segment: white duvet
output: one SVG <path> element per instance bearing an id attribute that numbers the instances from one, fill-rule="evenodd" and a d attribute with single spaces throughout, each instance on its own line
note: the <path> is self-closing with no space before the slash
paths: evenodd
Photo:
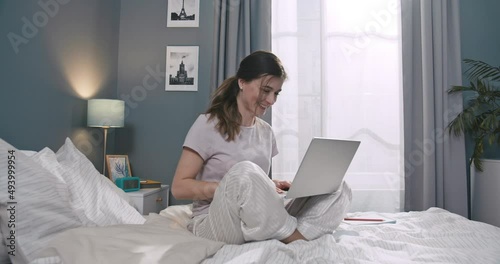
<path id="1" fill-rule="evenodd" d="M 195 236 L 186 229 L 186 222 L 189 218 L 190 206 L 171 206 L 160 215 L 151 213 L 143 225 L 116 225 L 104 227 L 85 227 L 68 230 L 55 237 L 42 252 L 40 257 L 30 263 L 55 263 L 82 264 L 95 263 L 118 264 L 131 263 L 135 264 L 172 263 L 198 263 L 208 256 L 212 255 L 223 246 L 223 243 L 212 241 Z"/>
<path id="2" fill-rule="evenodd" d="M 206 264 L 217 263 L 399 263 L 500 263 L 500 228 L 486 224 L 472 221 L 442 209 L 434 208 L 421 212 L 386 214 L 379 215 L 397 220 L 395 224 L 369 225 L 351 225 L 343 223 L 333 234 L 325 235 L 314 241 L 297 241 L 287 245 L 275 240 L 249 243 L 242 245 L 226 245 L 196 237 L 184 228 L 191 212 L 188 205 L 169 207 L 159 214 L 150 214 L 145 225 L 118 225 L 105 227 L 79 228 L 63 232 L 50 242 L 43 252 L 44 256 L 31 263 L 201 263 Z M 355 213 L 348 216 L 363 216 L 369 213 Z"/>

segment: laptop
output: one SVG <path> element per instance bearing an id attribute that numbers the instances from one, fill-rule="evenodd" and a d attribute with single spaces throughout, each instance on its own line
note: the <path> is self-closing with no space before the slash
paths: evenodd
<path id="1" fill-rule="evenodd" d="M 360 141 L 342 140 L 336 139 L 315 137 L 311 141 L 309 146 L 303 158 L 293 181 L 288 191 L 283 195 L 285 199 L 313 196 L 318 195 L 332 193 L 339 189 L 343 181 L 346 172 L 360 144 Z"/>

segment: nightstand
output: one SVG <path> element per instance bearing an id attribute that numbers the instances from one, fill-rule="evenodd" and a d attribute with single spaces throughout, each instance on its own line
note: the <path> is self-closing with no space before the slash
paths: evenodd
<path id="1" fill-rule="evenodd" d="M 169 185 L 162 185 L 161 188 L 148 188 L 137 190 L 139 191 L 127 192 L 127 193 L 132 199 L 135 205 L 135 208 L 143 215 L 149 215 L 149 213 L 158 213 L 162 210 L 168 206 L 169 192 Z"/>

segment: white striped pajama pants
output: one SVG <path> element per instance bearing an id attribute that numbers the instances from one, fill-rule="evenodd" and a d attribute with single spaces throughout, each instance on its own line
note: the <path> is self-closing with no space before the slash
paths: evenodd
<path id="1" fill-rule="evenodd" d="M 352 198 L 351 190 L 345 182 L 336 193 L 294 199 L 284 207 L 283 198 L 276 192 L 275 185 L 259 166 L 249 161 L 244 161 L 236 164 L 230 169 L 220 182 L 210 206 L 208 214 L 200 215 L 192 219 L 193 233 L 198 236 L 231 244 L 242 244 L 248 241 L 258 241 L 270 239 L 276 239 L 281 240 L 291 235 L 296 228 L 303 236 L 309 240 L 315 239 L 324 234 L 333 232 L 339 225 L 346 213 Z"/>

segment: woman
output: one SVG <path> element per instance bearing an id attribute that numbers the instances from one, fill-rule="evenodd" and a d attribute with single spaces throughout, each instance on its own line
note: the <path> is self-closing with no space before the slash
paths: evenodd
<path id="1" fill-rule="evenodd" d="M 287 204 L 286 209 L 283 200 L 278 193 L 289 188 L 290 183 L 285 181 L 271 180 L 268 176 L 272 159 L 278 152 L 274 135 L 270 126 L 260 118 L 276 101 L 287 75 L 280 61 L 274 54 L 264 51 L 256 51 L 242 60 L 236 75 L 224 81 L 215 92 L 210 106 L 206 113 L 199 116 L 187 134 L 172 185 L 172 193 L 175 198 L 193 200 L 193 216 L 188 228 L 197 236 L 232 244 L 241 244 L 248 241 L 256 241 L 274 239 L 287 243 L 300 239 L 314 239 L 325 233 L 330 233 L 337 227 L 344 216 L 351 199 L 350 189 L 344 184 L 340 190 L 332 194 L 296 199 Z"/>

